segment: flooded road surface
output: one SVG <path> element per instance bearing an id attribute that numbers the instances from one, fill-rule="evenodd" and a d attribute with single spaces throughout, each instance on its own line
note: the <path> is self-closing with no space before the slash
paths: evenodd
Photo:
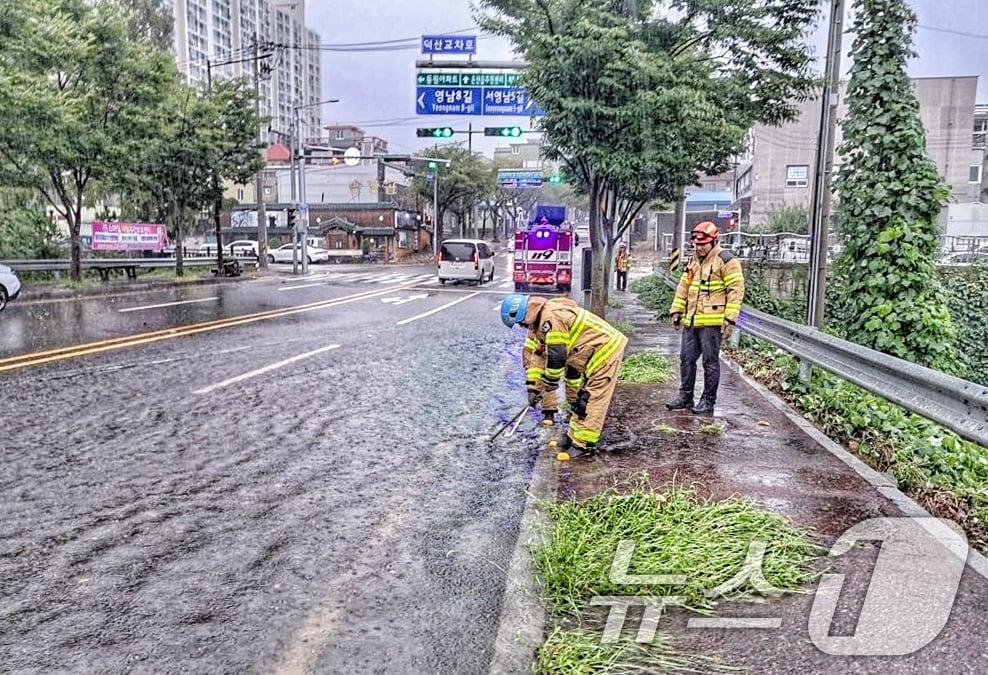
<path id="1" fill-rule="evenodd" d="M 504 328 L 495 309 L 504 289 L 429 289 L 425 269 L 405 288 L 376 295 L 358 295 L 405 285 L 402 280 L 310 279 L 308 288 L 281 279 L 159 292 L 140 298 L 13 306 L 0 325 L 4 356 L 58 346 L 278 309 L 293 310 L 282 315 L 95 353 L 73 354 L 37 365 L 0 372 L 3 412 L 0 547 L 0 664 L 13 671 L 188 672 L 480 672 L 492 657 L 508 563 L 513 551 L 537 445 L 534 419 L 492 451 L 485 439 L 525 403 L 518 355 L 524 334 Z M 200 298 L 223 299 L 129 312 L 117 311 L 126 306 Z"/>

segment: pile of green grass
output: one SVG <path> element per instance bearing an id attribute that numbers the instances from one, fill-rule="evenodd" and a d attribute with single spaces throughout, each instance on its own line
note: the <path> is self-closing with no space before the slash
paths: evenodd
<path id="1" fill-rule="evenodd" d="M 667 357 L 663 355 L 651 352 L 640 352 L 629 356 L 625 358 L 619 370 L 619 380 L 623 382 L 643 384 L 662 384 L 673 377 L 673 369 Z"/>
<path id="2" fill-rule="evenodd" d="M 676 654 L 668 636 L 658 632 L 650 645 L 633 642 L 625 636 L 617 643 L 602 644 L 603 614 L 586 612 L 593 596 L 684 596 L 687 606 L 709 614 L 718 598 L 704 593 L 734 579 L 742 571 L 752 542 L 764 542 L 765 548 L 761 569 L 765 581 L 782 592 L 797 591 L 815 576 L 811 565 L 823 551 L 810 541 L 808 533 L 781 516 L 764 510 L 751 500 L 736 497 L 720 501 L 701 500 L 692 488 L 672 486 L 664 493 L 654 491 L 644 473 L 634 481 L 624 482 L 583 502 L 571 501 L 545 503 L 550 523 L 543 544 L 532 553 L 543 582 L 543 596 L 555 625 L 537 656 L 536 672 L 548 675 L 678 671 L 707 672 L 727 670 L 721 663 L 702 655 Z M 681 574 L 686 577 L 685 585 L 659 586 L 615 584 L 608 578 L 618 544 L 628 539 L 636 544 L 627 572 L 633 575 Z M 750 581 L 727 593 L 725 597 L 740 598 L 758 595 Z"/>
<path id="3" fill-rule="evenodd" d="M 692 609 L 710 609 L 713 599 L 703 594 L 731 579 L 742 569 L 752 541 L 764 541 L 766 545 L 762 568 L 764 579 L 783 592 L 796 590 L 812 578 L 811 564 L 819 552 L 806 533 L 780 515 L 762 509 L 752 500 L 736 497 L 720 501 L 701 500 L 692 488 L 674 486 L 666 493 L 655 493 L 644 476 L 635 484 L 622 483 L 585 501 L 553 502 L 546 506 L 551 524 L 546 540 L 535 552 L 535 560 L 544 582 L 544 596 L 553 612 L 579 614 L 586 602 L 596 595 L 683 595 Z M 622 539 L 636 542 L 628 573 L 637 575 L 684 574 L 687 582 L 682 586 L 658 587 L 612 584 L 608 575 L 617 548 Z M 750 583 L 741 586 L 732 597 L 746 597 L 755 593 Z"/>

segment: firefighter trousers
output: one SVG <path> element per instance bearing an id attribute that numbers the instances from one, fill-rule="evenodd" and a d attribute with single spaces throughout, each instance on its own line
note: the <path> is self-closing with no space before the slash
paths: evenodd
<path id="1" fill-rule="evenodd" d="M 716 402 L 717 392 L 719 386 L 720 372 L 719 354 L 722 340 L 721 326 L 707 326 L 703 327 L 683 327 L 680 358 L 681 392 L 693 400 L 697 368 L 697 360 L 702 356 L 704 375 L 704 382 L 702 400 L 707 400 L 712 404 Z"/>
<path id="2" fill-rule="evenodd" d="M 586 398 L 586 411 L 582 419 L 575 414 L 571 415 L 568 435 L 572 444 L 584 448 L 590 445 L 594 445 L 599 442 L 609 408 L 618 383 L 618 373 L 627 344 L 627 339 L 622 337 L 620 344 L 614 353 L 588 376 L 577 395 L 577 399 Z"/>

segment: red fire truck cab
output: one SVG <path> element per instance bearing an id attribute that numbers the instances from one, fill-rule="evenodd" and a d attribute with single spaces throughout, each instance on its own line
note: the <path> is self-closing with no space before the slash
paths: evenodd
<path id="1" fill-rule="evenodd" d="M 573 233 L 565 219 L 565 206 L 538 206 L 534 217 L 525 227 L 516 230 L 513 270 L 514 285 L 517 292 L 541 291 L 569 292 L 572 284 L 573 242 Z"/>

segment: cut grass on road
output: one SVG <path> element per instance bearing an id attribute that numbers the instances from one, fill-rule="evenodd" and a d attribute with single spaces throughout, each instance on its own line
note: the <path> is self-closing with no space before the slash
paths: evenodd
<path id="1" fill-rule="evenodd" d="M 619 380 L 626 383 L 647 384 L 661 384 L 672 378 L 673 374 L 671 364 L 666 356 L 652 352 L 641 352 L 627 356 L 619 369 Z"/>
<path id="2" fill-rule="evenodd" d="M 650 646 L 623 643 L 601 644 L 604 613 L 595 606 L 591 611 L 590 602 L 595 596 L 682 597 L 686 607 L 705 614 L 712 613 L 715 602 L 722 598 L 743 598 L 797 591 L 815 576 L 811 566 L 822 551 L 810 541 L 809 534 L 781 516 L 763 509 L 752 500 L 736 497 L 720 501 L 702 500 L 692 488 L 671 485 L 664 493 L 655 491 L 643 474 L 634 481 L 626 481 L 583 502 L 570 501 L 546 503 L 550 523 L 542 545 L 533 553 L 543 584 L 543 597 L 556 626 L 539 655 L 538 673 L 626 672 L 643 668 L 676 670 L 687 665 L 660 633 Z M 628 575 L 682 575 L 685 583 L 664 585 L 629 583 L 614 573 L 614 568 Z M 620 546 L 629 558 L 617 566 L 614 561 Z M 760 565 L 753 563 L 761 551 Z M 687 658 L 704 660 L 703 654 Z"/>

